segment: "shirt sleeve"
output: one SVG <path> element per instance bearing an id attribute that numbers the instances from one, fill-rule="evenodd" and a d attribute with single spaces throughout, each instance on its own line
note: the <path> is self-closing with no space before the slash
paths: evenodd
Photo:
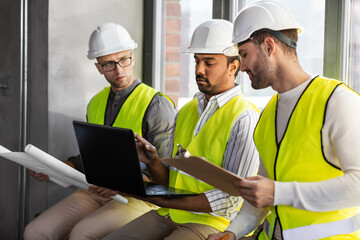
<path id="1" fill-rule="evenodd" d="M 256 208 L 246 201 L 245 200 L 241 209 L 234 219 L 227 228 L 226 231 L 230 231 L 234 233 L 236 235 L 236 239 L 238 239 L 247 235 L 253 231 L 261 224 L 264 219 L 270 212 L 267 208 Z"/>
<path id="2" fill-rule="evenodd" d="M 328 103 L 325 122 L 323 129 L 323 136 L 324 152 L 327 160 L 336 166 L 340 167 L 344 174 L 342 176 L 323 181 L 307 183 L 303 182 L 275 182 L 274 205 L 289 205 L 299 209 L 321 212 L 324 211 L 331 211 L 346 208 L 360 206 L 360 163 L 359 159 L 360 153 L 360 97 L 354 92 L 350 92 L 343 87 L 338 87 L 330 99 Z"/>
<path id="3" fill-rule="evenodd" d="M 164 155 L 166 157 L 172 157 L 172 154 L 174 145 L 175 129 L 177 119 L 178 115 L 178 113 L 177 113 L 174 119 L 170 135 L 170 138 L 167 145 L 166 151 Z M 163 164 L 165 164 L 164 162 Z"/>
<path id="4" fill-rule="evenodd" d="M 143 137 L 148 140 L 151 144 L 155 146 L 160 157 L 164 156 L 169 139 L 174 119 L 176 112 L 174 107 L 172 103 L 166 98 L 163 95 L 157 94 L 153 99 L 146 112 L 144 117 L 143 128 Z"/>
<path id="5" fill-rule="evenodd" d="M 259 165 L 259 156 L 253 140 L 253 134 L 258 118 L 258 113 L 252 110 L 242 112 L 236 120 L 233 125 L 223 158 L 223 165 L 222 167 L 234 173 L 243 178 L 247 176 L 252 176 L 257 173 Z M 232 219 L 238 211 L 238 209 L 243 201 L 242 197 L 231 196 L 224 192 L 218 189 L 214 189 L 206 192 L 204 192 L 210 204 L 213 213 L 222 216 Z"/>
<path id="6" fill-rule="evenodd" d="M 72 156 L 67 159 L 67 161 L 72 162 L 74 165 L 75 169 L 83 173 L 84 173 L 84 171 L 81 160 L 80 155 L 75 155 L 77 156 Z"/>

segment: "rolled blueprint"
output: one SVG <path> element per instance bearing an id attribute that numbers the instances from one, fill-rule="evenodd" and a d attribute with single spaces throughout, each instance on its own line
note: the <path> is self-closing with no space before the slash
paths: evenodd
<path id="1" fill-rule="evenodd" d="M 0 145 L 0 156 L 7 159 L 17 163 L 23 166 L 36 172 L 40 172 L 48 175 L 50 180 L 61 186 L 68 187 L 72 185 L 80 188 L 87 189 L 91 185 L 87 182 L 84 174 L 80 172 L 61 161 L 30 144 L 25 147 L 25 152 L 12 152 Z M 112 197 L 113 199 L 127 205 L 128 200 L 124 197 L 118 194 Z"/>

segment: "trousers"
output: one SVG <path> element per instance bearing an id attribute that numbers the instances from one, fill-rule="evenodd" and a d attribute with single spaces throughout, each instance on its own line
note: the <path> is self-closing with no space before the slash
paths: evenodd
<path id="1" fill-rule="evenodd" d="M 208 225 L 193 223 L 180 224 L 173 222 L 169 216 L 162 216 L 158 214 L 156 210 L 152 210 L 147 213 L 137 218 L 131 222 L 127 224 L 118 230 L 114 232 L 119 239 L 134 240 L 182 240 L 186 239 L 197 240 L 203 240 L 207 239 L 208 235 L 219 232 L 220 231 Z"/>
<path id="2" fill-rule="evenodd" d="M 83 189 L 77 191 L 54 205 L 38 216 L 27 225 L 24 232 L 24 240 L 36 240 L 45 239 L 58 240 L 69 239 L 71 240 L 100 239 L 129 222 L 147 212 L 158 207 L 152 204 L 130 197 L 128 199 L 128 204 L 123 204 L 109 198 L 103 198 L 87 190 Z"/>

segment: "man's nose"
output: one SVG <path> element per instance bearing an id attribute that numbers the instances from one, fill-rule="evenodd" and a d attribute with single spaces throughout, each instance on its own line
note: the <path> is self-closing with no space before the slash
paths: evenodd
<path id="1" fill-rule="evenodd" d="M 243 60 L 242 62 L 241 60 L 240 65 L 240 71 L 244 72 L 245 70 L 246 72 L 246 66 Z"/>
<path id="2" fill-rule="evenodd" d="M 199 62 L 196 66 L 195 72 L 197 76 L 199 74 L 205 75 L 205 67 L 203 63 Z"/>
<path id="3" fill-rule="evenodd" d="M 123 69 L 120 65 L 121 64 L 117 63 L 116 64 L 115 72 L 120 73 L 124 70 Z"/>

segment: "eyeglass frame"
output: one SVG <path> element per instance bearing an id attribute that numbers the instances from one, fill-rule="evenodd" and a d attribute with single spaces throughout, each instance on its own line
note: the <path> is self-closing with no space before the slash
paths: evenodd
<path id="1" fill-rule="evenodd" d="M 98 63 L 102 68 L 105 72 L 110 72 L 115 70 L 117 65 L 118 65 L 123 68 L 130 66 L 132 62 L 133 61 L 131 61 L 133 57 L 131 54 L 131 56 L 123 58 L 122 58 L 118 61 L 117 62 L 113 61 L 111 61 L 101 64 L 102 63 Z M 113 69 L 111 70 L 106 70 L 105 71 L 104 66 L 108 64 L 113 64 L 113 63 L 115 64 Z M 128 60 L 126 59 L 130 59 L 130 63 L 129 64 L 124 66 L 120 64 L 121 61 Z"/>

